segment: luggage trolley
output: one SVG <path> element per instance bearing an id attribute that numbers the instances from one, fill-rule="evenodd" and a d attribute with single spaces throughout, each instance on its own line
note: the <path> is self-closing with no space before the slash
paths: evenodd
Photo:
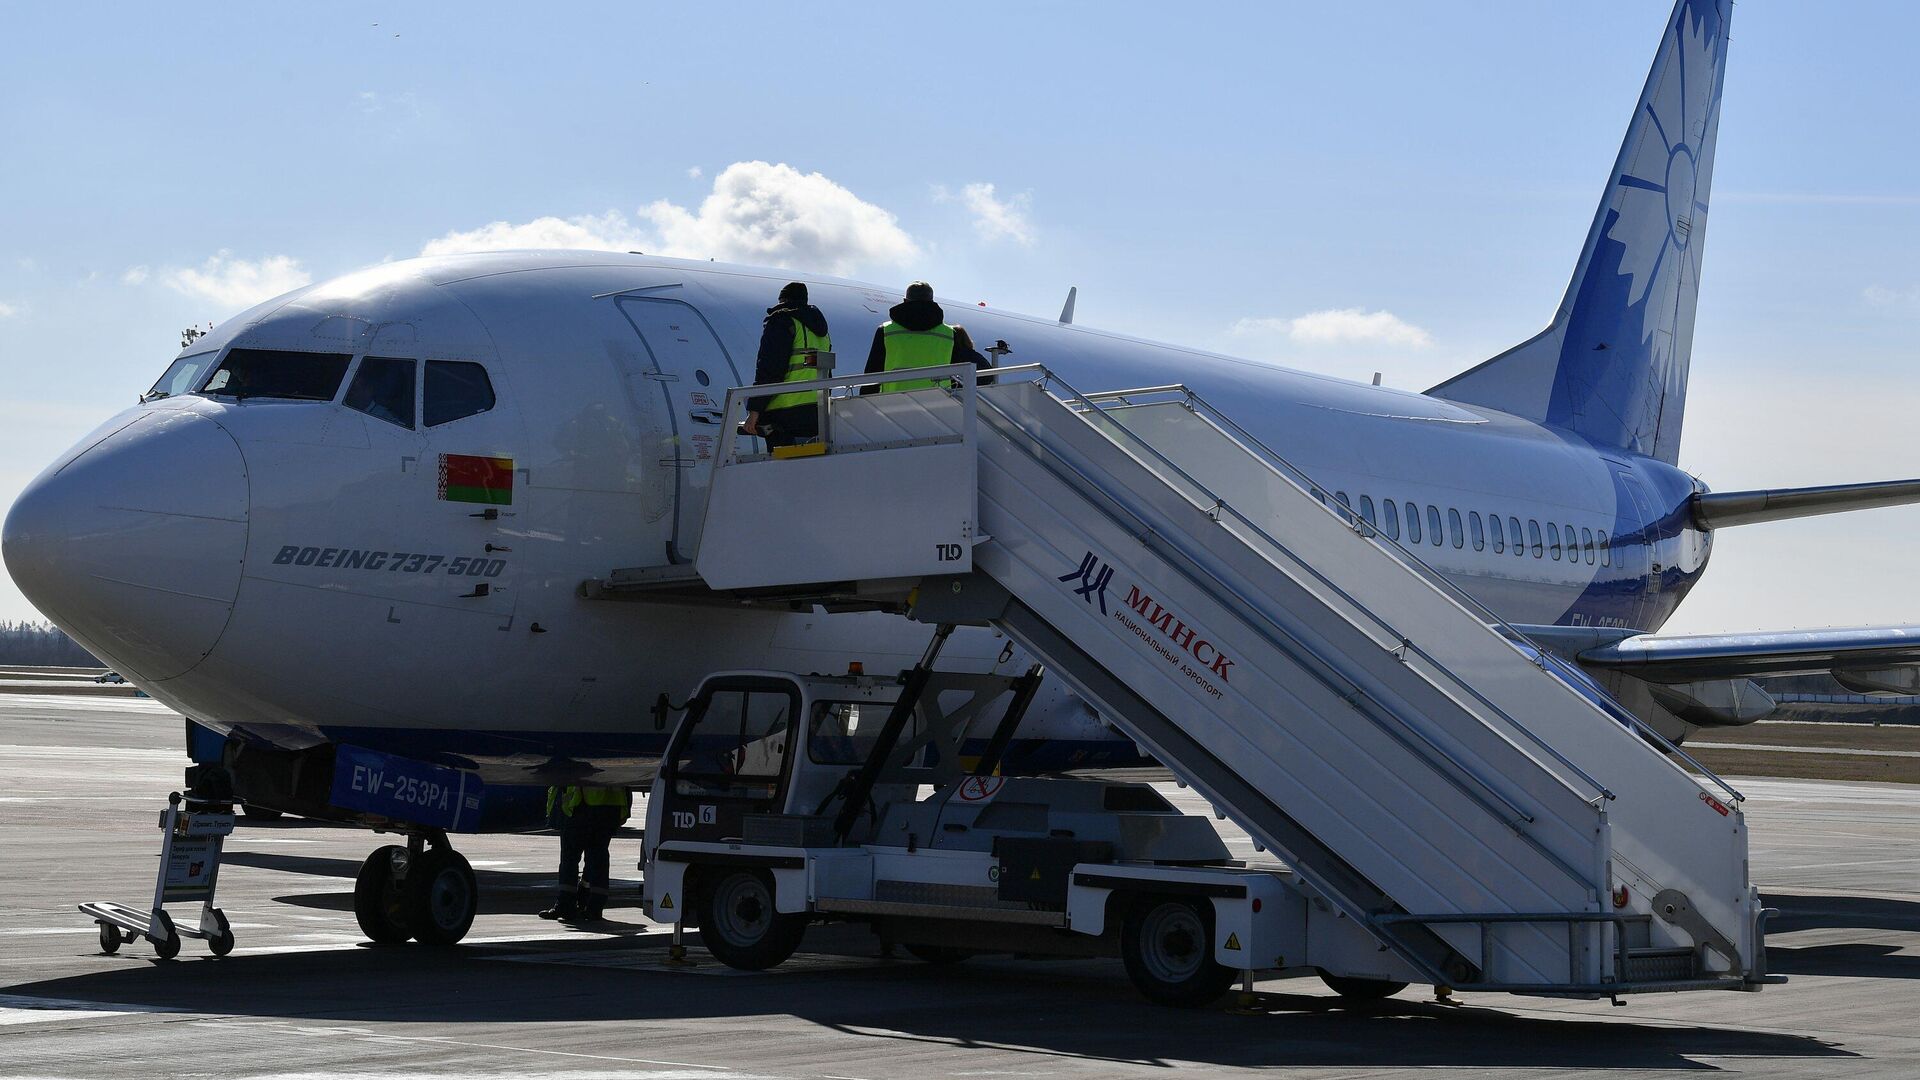
<path id="1" fill-rule="evenodd" d="M 163 835 L 160 863 L 150 912 L 111 902 L 81 903 L 77 908 L 98 923 L 101 952 L 114 954 L 121 944 L 145 936 L 160 959 L 171 959 L 179 953 L 183 936 L 205 940 L 214 956 L 226 956 L 235 946 L 235 938 L 224 913 L 213 905 L 223 841 L 233 831 L 235 820 L 231 804 L 206 804 L 206 809 L 182 809 L 183 796 L 173 791 L 158 823 Z M 191 902 L 197 900 L 203 902 L 197 927 L 178 927 L 164 909 L 167 902 Z"/>

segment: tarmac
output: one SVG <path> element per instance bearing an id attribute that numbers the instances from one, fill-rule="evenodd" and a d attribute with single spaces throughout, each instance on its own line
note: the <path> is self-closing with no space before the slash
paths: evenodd
<path id="1" fill-rule="evenodd" d="M 1313 978 L 1262 982 L 1256 1007 L 1165 1010 L 1139 1000 L 1117 962 L 978 958 L 947 968 L 882 957 L 864 929 L 816 927 L 793 962 L 767 974 L 739 975 L 694 950 L 694 967 L 666 965 L 667 932 L 639 916 L 633 834 L 615 843 L 618 903 L 603 931 L 568 930 L 532 916 L 552 895 L 556 841 L 546 836 L 459 837 L 483 884 L 482 912 L 468 941 L 456 948 L 366 945 L 351 916 L 351 882 L 361 860 L 384 838 L 292 819 L 241 826 L 230 840 L 218 894 L 239 939 L 233 955 L 217 960 L 190 939 L 176 961 L 157 961 L 144 941 L 103 956 L 78 901 L 149 902 L 158 850 L 157 814 L 183 767 L 181 719 L 149 699 L 16 693 L 0 696 L 0 1077 L 37 1077 L 777 1077 L 874 1080 L 891 1077 L 1168 1077 L 1170 1069 L 1388 1078 L 1440 1066 L 1492 1077 L 1714 1070 L 1764 1076 L 1914 1077 L 1920 1068 L 1920 786 L 1740 777 L 1752 831 L 1752 875 L 1775 908 L 1768 965 L 1792 981 L 1756 994 L 1716 992 L 1630 997 L 1621 1005 L 1479 994 L 1441 1005 L 1419 986 L 1376 1006 L 1345 1008 Z M 1165 789 L 1199 814 L 1207 808 L 1170 784 Z M 1252 854 L 1244 835 L 1227 834 L 1237 853 Z"/>

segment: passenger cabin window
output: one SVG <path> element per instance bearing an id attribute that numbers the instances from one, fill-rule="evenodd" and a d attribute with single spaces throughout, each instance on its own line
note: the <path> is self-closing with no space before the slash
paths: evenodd
<path id="1" fill-rule="evenodd" d="M 1524 543 L 1522 527 L 1517 517 L 1509 516 L 1508 520 L 1509 532 L 1514 553 L 1518 557 L 1524 557 L 1526 548 Z"/>
<path id="2" fill-rule="evenodd" d="M 411 359 L 368 356 L 362 359 L 343 401 L 346 407 L 410 430 L 414 429 L 414 399 L 416 362 Z"/>
<path id="3" fill-rule="evenodd" d="M 351 358 L 348 354 L 320 353 L 242 348 L 231 349 L 201 390 L 205 395 L 235 399 L 268 398 L 331 402 L 338 392 Z"/>
<path id="4" fill-rule="evenodd" d="M 1554 523 L 1548 522 L 1546 528 L 1549 556 L 1556 561 L 1561 558 L 1561 552 L 1560 533 L 1558 528 Z"/>
<path id="5" fill-rule="evenodd" d="M 1377 527 L 1374 502 L 1369 495 L 1362 495 L 1359 500 L 1361 518 L 1370 526 Z"/>
<path id="6" fill-rule="evenodd" d="M 491 410 L 497 401 L 485 368 L 479 364 L 470 362 L 430 360 L 426 364 L 422 412 L 424 426 L 433 427 Z"/>
<path id="7" fill-rule="evenodd" d="M 1441 546 L 1443 542 L 1441 519 L 1439 509 L 1430 503 L 1427 507 L 1427 526 L 1430 543 L 1434 546 Z"/>
<path id="8" fill-rule="evenodd" d="M 1345 507 L 1351 507 L 1348 494 L 1343 491 L 1336 491 L 1335 496 L 1339 503 Z"/>
<path id="9" fill-rule="evenodd" d="M 1601 562 L 1603 566 L 1612 566 L 1610 546 L 1608 536 L 1605 531 L 1598 531 L 1597 536 L 1597 544 L 1599 548 Z"/>
<path id="10" fill-rule="evenodd" d="M 1488 514 L 1487 519 L 1491 534 L 1492 549 L 1495 554 L 1504 554 L 1505 546 L 1501 517 L 1496 513 Z"/>
<path id="11" fill-rule="evenodd" d="M 1422 539 L 1421 531 L 1420 510 L 1416 503 L 1409 501 L 1406 505 L 1406 532 L 1408 545 L 1418 545 Z"/>
<path id="12" fill-rule="evenodd" d="M 1544 558 L 1544 546 L 1539 522 L 1535 519 L 1529 519 L 1527 526 L 1528 535 L 1533 557 L 1539 559 Z"/>
<path id="13" fill-rule="evenodd" d="M 1461 515 L 1457 509 L 1449 508 L 1448 513 L 1449 534 L 1452 546 L 1457 550 L 1464 546 L 1464 538 Z"/>
<path id="14" fill-rule="evenodd" d="M 1595 563 L 1594 537 L 1592 532 L 1589 528 L 1581 527 L 1582 545 L 1584 552 L 1585 562 L 1590 565 Z"/>
<path id="15" fill-rule="evenodd" d="M 1397 503 L 1389 498 L 1383 500 L 1383 528 L 1389 538 L 1398 541 L 1401 535 L 1399 513 Z"/>
<path id="16" fill-rule="evenodd" d="M 141 401 L 151 400 L 191 392 L 197 387 L 217 356 L 217 350 L 211 350 L 176 359 L 147 393 L 142 396 Z"/>

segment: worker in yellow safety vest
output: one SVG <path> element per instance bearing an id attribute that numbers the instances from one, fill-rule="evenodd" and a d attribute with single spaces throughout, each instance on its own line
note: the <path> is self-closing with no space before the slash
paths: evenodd
<path id="1" fill-rule="evenodd" d="M 767 310 L 757 357 L 754 384 L 812 381 L 823 377 L 817 357 L 832 350 L 827 320 L 819 308 L 808 303 L 808 289 L 804 282 L 791 282 L 782 288 L 776 306 Z M 743 432 L 764 437 L 770 447 L 789 445 L 818 437 L 818 391 L 758 396 L 750 400 Z"/>
<path id="2" fill-rule="evenodd" d="M 539 913 L 540 918 L 570 922 L 601 919 L 610 893 L 610 843 L 616 831 L 631 816 L 632 798 L 627 788 L 571 785 L 547 789 L 547 822 L 559 831 L 561 843 L 558 896 L 554 906 Z M 579 869 L 584 859 L 584 875 Z"/>
<path id="3" fill-rule="evenodd" d="M 927 282 L 915 282 L 907 287 L 903 301 L 889 309 L 889 320 L 875 331 L 865 371 L 868 375 L 970 362 L 982 370 L 991 368 L 991 362 L 974 349 L 971 339 L 963 327 L 947 325 L 942 307 L 934 300 L 932 287 Z M 935 380 L 907 378 L 878 384 L 877 393 L 923 389 L 935 385 Z M 861 393 L 875 392 L 876 387 L 865 387 Z"/>

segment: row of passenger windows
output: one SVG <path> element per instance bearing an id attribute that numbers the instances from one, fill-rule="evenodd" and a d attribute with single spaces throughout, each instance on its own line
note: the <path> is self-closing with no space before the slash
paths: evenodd
<path id="1" fill-rule="evenodd" d="M 497 399 L 484 366 L 467 361 L 426 360 L 417 414 L 415 388 L 420 362 L 412 358 L 368 356 L 361 359 L 341 404 L 403 428 L 434 427 L 494 408 Z M 210 374 L 206 372 L 217 354 L 210 352 L 176 359 L 147 397 L 196 392 L 237 399 L 262 397 L 286 400 L 333 401 L 352 363 L 352 355 L 239 348 L 233 348 Z"/>
<path id="2" fill-rule="evenodd" d="M 1460 550 L 1470 542 L 1473 550 L 1505 554 L 1510 550 L 1515 557 L 1531 557 L 1612 566 L 1608 534 L 1603 530 L 1529 519 L 1523 525 L 1519 517 L 1469 511 L 1464 517 L 1458 509 L 1419 504 L 1408 499 L 1403 505 L 1390 498 L 1382 499 L 1377 510 L 1372 496 L 1361 495 L 1355 508 L 1344 491 L 1333 495 L 1343 506 L 1356 510 L 1364 521 L 1397 542 L 1404 537 L 1408 547 L 1426 542 L 1436 547 L 1448 544 Z"/>

